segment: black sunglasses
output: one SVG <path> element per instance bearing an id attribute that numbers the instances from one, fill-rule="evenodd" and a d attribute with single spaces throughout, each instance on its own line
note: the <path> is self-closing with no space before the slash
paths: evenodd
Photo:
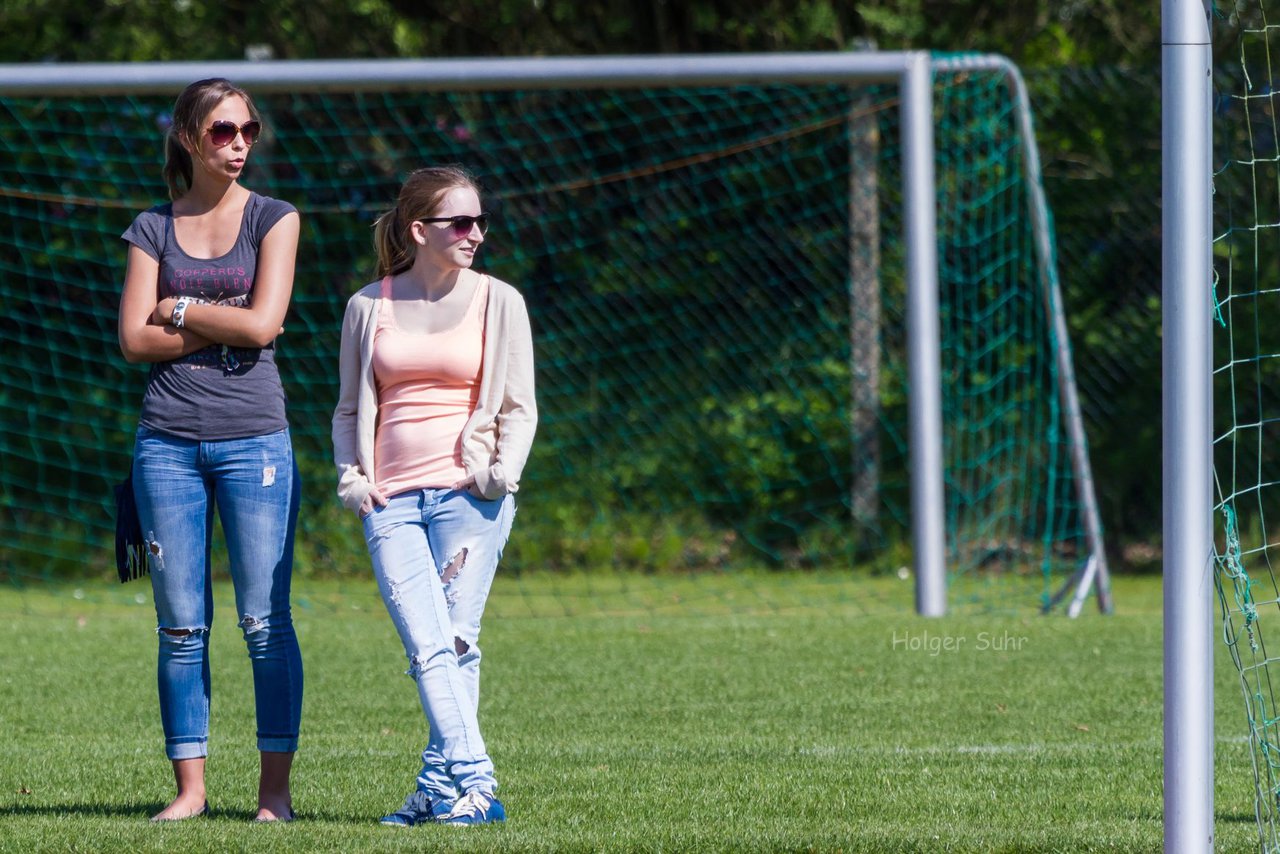
<path id="1" fill-rule="evenodd" d="M 417 221 L 427 223 L 449 223 L 453 231 L 455 238 L 461 238 L 469 235 L 474 227 L 478 226 L 482 237 L 487 233 L 490 214 L 486 211 L 477 216 L 469 216 L 465 215 L 449 217 L 424 218 Z"/>
<path id="2" fill-rule="evenodd" d="M 207 129 L 212 143 L 217 147 L 223 147 L 232 143 L 238 133 L 242 136 L 246 145 L 252 146 L 256 142 L 261 130 L 261 123 L 255 120 L 250 120 L 240 127 L 229 121 L 216 121 Z"/>

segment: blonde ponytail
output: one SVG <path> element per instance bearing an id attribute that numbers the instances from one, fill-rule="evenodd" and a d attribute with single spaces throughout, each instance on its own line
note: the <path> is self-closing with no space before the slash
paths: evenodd
<path id="1" fill-rule="evenodd" d="M 407 230 L 400 222 L 399 207 L 384 212 L 376 221 L 374 228 L 374 241 L 377 258 L 375 278 L 380 279 L 388 275 L 395 275 L 408 269 L 413 265 L 414 258 Z"/>

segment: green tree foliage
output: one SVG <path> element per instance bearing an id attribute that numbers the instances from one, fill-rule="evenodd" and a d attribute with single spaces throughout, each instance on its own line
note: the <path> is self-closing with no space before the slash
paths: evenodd
<path id="1" fill-rule="evenodd" d="M 1027 66 L 1153 61 L 1159 46 L 1159 4 L 1126 4 L 1116 0 L 1024 0 L 1013 4 L 979 0 L 641 0 L 491 0 L 485 4 L 412 0 L 221 0 L 0 0 L 0 62 L 241 59 L 250 45 L 267 45 L 279 59 L 565 55 L 846 49 L 870 43 L 884 49 L 978 50 L 1002 53 Z"/>
<path id="2" fill-rule="evenodd" d="M 1025 68 L 1126 65 L 1158 70 L 1159 3 L 1124 4 L 1117 0 L 946 0 L 491 0 L 485 4 L 401 0 L 0 0 L 0 62 L 170 61 L 239 60 L 251 46 L 266 45 L 277 59 L 647 54 L 878 48 L 989 51 L 1006 55 Z M 1158 497 L 1151 488 L 1159 469 L 1158 406 L 1159 356 L 1153 355 L 1141 380 L 1133 381 L 1132 352 L 1158 353 L 1158 289 L 1143 259 L 1158 259 L 1158 89 L 1107 79 L 1088 80 L 1091 91 L 1067 90 L 1069 80 L 1044 74 L 1032 83 L 1049 198 L 1056 217 L 1078 366 L 1116 366 L 1113 380 L 1087 414 L 1108 529 L 1140 535 L 1159 530 Z M 784 395 L 751 404 L 783 412 L 794 403 Z M 1110 437 L 1096 429 L 1117 424 L 1144 425 Z M 479 149 L 457 152 L 465 159 L 486 157 Z M 60 247 L 41 238 L 42 251 L 56 253 Z M 720 426 L 730 439 L 736 427 L 731 420 Z M 817 435 L 829 429 L 824 420 L 812 429 Z M 309 168 L 304 157 L 291 168 Z"/>

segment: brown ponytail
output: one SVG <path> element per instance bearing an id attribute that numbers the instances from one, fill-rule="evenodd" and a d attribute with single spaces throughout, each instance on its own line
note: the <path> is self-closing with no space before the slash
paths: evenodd
<path id="1" fill-rule="evenodd" d="M 190 188 L 193 182 L 193 164 L 190 156 L 177 137 L 172 125 L 165 135 L 165 161 L 162 173 L 168 188 L 170 201 L 176 200 Z"/>

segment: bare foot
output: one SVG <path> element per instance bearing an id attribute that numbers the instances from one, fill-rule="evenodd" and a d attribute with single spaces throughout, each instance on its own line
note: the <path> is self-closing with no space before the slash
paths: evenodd
<path id="1" fill-rule="evenodd" d="M 186 759 L 171 760 L 178 795 L 165 808 L 151 818 L 152 822 L 179 821 L 205 814 L 207 810 L 207 802 L 204 773 L 206 760 L 204 757 Z"/>
<path id="2" fill-rule="evenodd" d="M 208 807 L 203 794 L 185 793 L 178 797 L 162 810 L 150 818 L 152 822 L 180 821 L 207 814 Z"/>
<path id="3" fill-rule="evenodd" d="M 294 814 L 290 805 L 286 804 L 275 808 L 271 808 L 264 806 L 260 806 L 254 821 L 259 822 L 286 822 L 294 820 Z"/>

